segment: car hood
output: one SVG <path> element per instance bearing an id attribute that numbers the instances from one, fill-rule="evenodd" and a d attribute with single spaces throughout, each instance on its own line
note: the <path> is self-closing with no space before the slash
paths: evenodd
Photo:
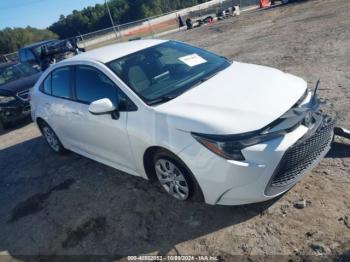
<path id="1" fill-rule="evenodd" d="M 33 87 L 36 82 L 39 78 L 41 74 L 41 72 L 39 72 L 30 76 L 24 77 L 19 79 L 0 86 L 0 93 L 3 94 L 11 94 L 13 95 L 21 91 L 29 89 Z"/>
<path id="2" fill-rule="evenodd" d="M 302 96 L 305 92 L 307 88 L 307 83 L 302 79 L 275 69 L 263 66 L 234 62 L 231 66 L 222 71 L 202 84 L 197 86 L 174 99 L 168 102 L 154 108 L 160 114 L 165 114 L 168 119 L 168 123 L 178 129 L 191 132 L 223 135 L 244 133 L 259 130 L 265 127 L 288 111 Z"/>

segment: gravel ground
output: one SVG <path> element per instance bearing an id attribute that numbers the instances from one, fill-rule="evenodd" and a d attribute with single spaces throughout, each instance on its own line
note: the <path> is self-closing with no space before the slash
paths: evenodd
<path id="1" fill-rule="evenodd" d="M 350 145 L 348 141 L 337 138 L 329 154 L 312 173 L 279 199 L 259 204 L 235 207 L 211 206 L 199 203 L 182 203 L 170 198 L 155 184 L 128 175 L 72 153 L 65 156 L 59 156 L 51 152 L 33 123 L 26 122 L 13 129 L 0 132 L 0 254 L 9 254 L 14 258 L 27 260 L 22 255 L 53 255 L 69 254 L 102 255 L 108 260 L 143 254 L 220 255 L 223 259 L 244 254 L 246 259 L 255 261 L 263 258 L 257 255 L 284 255 L 275 258 L 279 261 L 288 259 L 286 255 L 298 259 L 307 258 L 318 260 L 320 255 L 350 255 Z M 245 13 L 238 18 L 233 18 L 186 32 L 181 32 L 166 36 L 203 47 L 238 61 L 267 65 L 301 76 L 313 86 L 319 77 L 322 82 L 320 95 L 332 102 L 339 115 L 339 124 L 350 128 L 350 11 L 350 0 L 319 1 L 302 2 L 260 11 Z M 295 203 L 300 200 L 306 200 L 299 203 L 306 206 L 301 209 L 295 208 Z"/>

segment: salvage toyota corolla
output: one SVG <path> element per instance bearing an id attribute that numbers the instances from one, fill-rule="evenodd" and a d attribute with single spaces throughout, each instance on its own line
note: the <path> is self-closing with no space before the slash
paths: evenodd
<path id="1" fill-rule="evenodd" d="M 275 197 L 287 191 L 324 157 L 332 143 L 334 121 L 320 110 L 316 92 L 309 91 L 306 82 L 300 78 L 268 67 L 229 61 L 225 58 L 195 47 L 175 41 L 151 40 L 141 40 L 108 46 L 78 55 L 50 67 L 40 78 L 31 93 L 32 116 L 52 150 L 60 153 L 69 150 L 131 174 L 159 182 L 167 193 L 180 200 L 201 199 L 209 204 L 236 205 L 264 201 Z"/>

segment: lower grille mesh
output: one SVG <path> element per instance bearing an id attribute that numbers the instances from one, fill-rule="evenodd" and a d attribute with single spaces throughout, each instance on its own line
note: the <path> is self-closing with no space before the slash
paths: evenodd
<path id="1" fill-rule="evenodd" d="M 326 149 L 330 143 L 333 136 L 334 122 L 324 120 L 323 122 L 313 135 L 305 139 L 298 142 L 289 149 L 287 151 L 281 161 L 278 170 L 271 183 L 271 187 L 283 187 L 292 183 L 302 174 L 304 170 L 311 166 L 314 162 Z"/>

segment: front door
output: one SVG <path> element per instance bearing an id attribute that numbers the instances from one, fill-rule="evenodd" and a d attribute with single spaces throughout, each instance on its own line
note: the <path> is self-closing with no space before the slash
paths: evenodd
<path id="1" fill-rule="evenodd" d="M 72 138 L 72 147 L 100 160 L 110 162 L 134 170 L 136 169 L 133 155 L 130 147 L 129 138 L 127 132 L 127 122 L 128 112 L 120 112 L 120 119 L 113 119 L 111 114 L 94 115 L 89 112 L 89 104 L 94 101 L 104 98 L 110 99 L 113 104 L 117 105 L 120 90 L 105 74 L 90 66 L 76 66 L 75 71 L 75 86 L 74 90 L 75 96 L 75 101 L 70 102 L 71 114 L 71 120 L 69 121 L 71 125 L 69 133 Z"/>

